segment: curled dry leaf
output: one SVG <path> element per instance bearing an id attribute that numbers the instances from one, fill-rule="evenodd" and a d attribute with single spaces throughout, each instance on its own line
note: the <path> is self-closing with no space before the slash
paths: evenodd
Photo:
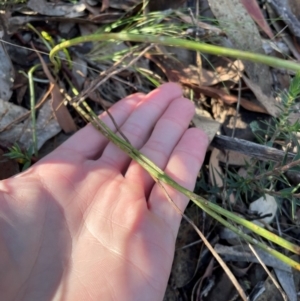
<path id="1" fill-rule="evenodd" d="M 253 263 L 251 263 L 244 268 L 242 268 L 237 265 L 231 264 L 229 265 L 233 272 L 236 277 L 243 277 L 247 274 L 249 270 L 253 265 Z"/>

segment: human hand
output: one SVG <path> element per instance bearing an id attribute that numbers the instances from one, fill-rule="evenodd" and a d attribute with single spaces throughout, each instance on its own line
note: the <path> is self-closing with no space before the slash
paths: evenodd
<path id="1" fill-rule="evenodd" d="M 145 170 L 98 132 L 91 125 L 87 125 L 54 151 L 25 172 L 13 178 L 0 182 L 0 284 L 1 300 L 64 300 L 123 300 L 162 300 L 168 280 L 173 258 L 175 242 L 181 218 L 168 201 L 162 191 Z M 204 133 L 197 129 L 187 129 L 194 112 L 194 104 L 182 97 L 181 90 L 176 84 L 171 83 L 163 85 L 146 96 L 142 94 L 131 95 L 111 107 L 110 111 L 120 128 L 132 144 L 180 184 L 192 190 L 203 159 L 208 142 Z M 168 193 L 183 212 L 188 202 L 185 196 L 166 186 Z M 109 117 L 104 113 L 100 117 L 110 128 L 115 129 Z"/>

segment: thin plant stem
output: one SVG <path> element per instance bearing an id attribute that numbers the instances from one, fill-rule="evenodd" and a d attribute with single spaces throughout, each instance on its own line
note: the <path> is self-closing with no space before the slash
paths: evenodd
<path id="1" fill-rule="evenodd" d="M 197 42 L 184 39 L 162 36 L 135 34 L 124 32 L 118 33 L 105 33 L 88 35 L 72 39 L 61 43 L 55 46 L 51 51 L 49 56 L 51 61 L 57 68 L 59 67 L 55 59 L 59 51 L 64 49 L 85 42 L 110 41 L 128 41 L 152 43 L 163 45 L 172 46 L 193 50 L 215 55 L 235 58 L 265 64 L 273 67 L 282 68 L 295 71 L 300 71 L 300 64 L 295 62 L 277 58 L 270 56 L 249 52 L 234 49 Z"/>
<path id="2" fill-rule="evenodd" d="M 34 86 L 33 73 L 42 65 L 38 64 L 34 66 L 28 71 L 29 90 L 30 92 L 30 107 L 31 111 L 32 129 L 32 133 L 33 145 L 34 153 L 37 158 L 38 155 L 37 141 L 36 130 L 36 118 L 35 113 L 36 115 L 35 104 L 35 93 Z"/>

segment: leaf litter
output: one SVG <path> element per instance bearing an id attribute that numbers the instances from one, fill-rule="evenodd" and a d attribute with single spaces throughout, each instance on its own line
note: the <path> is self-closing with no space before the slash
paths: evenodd
<path id="1" fill-rule="evenodd" d="M 56 75 L 48 59 L 49 45 L 68 39 L 93 33 L 125 30 L 139 32 L 196 38 L 217 45 L 225 45 L 238 49 L 284 57 L 288 60 L 299 59 L 299 26 L 300 7 L 292 1 L 269 1 L 266 6 L 261 6 L 260 1 L 214 0 L 201 1 L 198 10 L 194 1 L 150 2 L 149 7 L 142 11 L 142 3 L 136 0 L 118 1 L 111 0 L 101 1 L 87 0 L 74 3 L 67 1 L 31 1 L 0 2 L 3 9 L 0 20 L 3 33 L 0 48 L 0 151 L 0 171 L 7 170 L 1 178 L 8 177 L 19 171 L 17 162 L 1 155 L 17 142 L 24 150 L 31 148 L 33 133 L 28 80 L 20 77 L 19 70 L 26 74 L 33 65 L 42 64 L 43 70 L 39 69 L 34 73 L 34 87 L 36 94 L 36 134 L 40 153 L 62 130 L 65 134 L 73 132 L 84 125 L 84 121 L 66 104 L 66 97 L 76 95 L 75 91 L 85 94 L 97 114 L 127 95 L 138 91 L 147 92 L 165 81 L 175 81 L 181 83 L 187 97 L 192 100 L 198 108 L 192 123 L 207 132 L 211 141 L 226 133 L 226 120 L 233 119 L 232 138 L 241 138 L 238 143 L 243 143 L 243 131 L 235 131 L 238 122 L 245 122 L 253 132 L 247 140 L 268 146 L 261 151 L 267 153 L 270 148 L 294 153 L 297 160 L 298 144 L 297 135 L 289 136 L 283 124 L 278 127 L 273 119 L 266 119 L 266 115 L 280 118 L 286 105 L 278 102 L 279 92 L 287 91 L 294 74 L 253 63 L 201 54 L 201 65 L 196 63 L 196 54 L 192 51 L 156 45 L 150 48 L 135 61 L 133 60 L 149 45 L 126 42 L 83 43 L 61 54 L 61 70 Z M 195 190 L 211 201 L 221 203 L 247 219 L 266 223 L 277 233 L 294 240 L 292 229 L 299 227 L 299 222 L 288 214 L 298 204 L 293 198 L 289 203 L 278 191 L 295 187 L 299 184 L 277 174 L 270 176 L 269 172 L 276 168 L 278 163 L 265 162 L 250 155 L 241 155 L 239 148 L 229 151 L 225 147 L 220 152 L 211 146 Z M 166 295 L 164 300 L 188 300 L 192 297 L 202 300 L 224 300 L 226 287 L 230 287 L 227 277 L 192 230 L 188 231 L 183 223 L 177 244 L 177 252 Z M 246 293 L 252 296 L 258 282 L 268 292 L 269 277 L 263 270 L 259 279 L 255 276 L 260 269 L 260 265 L 248 246 L 234 236 L 227 239 L 217 224 L 190 205 L 187 212 L 209 239 L 217 252 L 226 260 L 238 248 L 238 254 L 229 258 L 234 264 L 233 271 L 240 273 L 239 281 Z M 279 262 L 273 263 L 270 256 L 259 253 L 264 263 L 273 270 L 290 300 L 295 300 L 295 293 L 300 287 L 292 271 L 285 266 L 281 270 Z M 297 124 L 299 112 L 297 103 L 290 107 L 286 122 L 298 132 Z M 271 10 L 281 17 L 288 27 L 279 32 L 274 21 L 268 19 Z M 236 296 L 235 290 L 228 289 L 228 298 Z M 263 293 L 250 300 L 259 300 L 267 293 Z M 214 20 L 201 18 L 205 15 L 212 15 Z M 253 184 L 254 178 L 259 178 L 259 186 Z M 244 258 L 251 259 L 252 265 L 244 262 Z M 91 86 L 101 83 L 99 87 L 91 90 Z M 30 22 L 36 32 L 26 26 Z M 179 247 L 189 251 L 179 253 Z M 284 214 L 289 223 L 282 222 Z M 283 130 L 284 137 L 276 134 Z M 267 177 L 258 177 L 265 172 Z M 7 161 L 13 165 L 6 167 Z M 221 288 L 219 295 L 214 294 Z"/>

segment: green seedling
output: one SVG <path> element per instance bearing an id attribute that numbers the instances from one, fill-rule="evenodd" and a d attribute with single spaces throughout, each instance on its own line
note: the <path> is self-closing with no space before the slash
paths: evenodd
<path id="1" fill-rule="evenodd" d="M 26 150 L 25 151 L 21 149 L 19 145 L 16 143 L 11 147 L 9 148 L 9 152 L 3 155 L 11 159 L 15 160 L 20 164 L 22 165 L 22 171 L 23 171 L 30 167 L 32 162 L 32 158 L 34 151 L 33 145 L 31 146 Z"/>

